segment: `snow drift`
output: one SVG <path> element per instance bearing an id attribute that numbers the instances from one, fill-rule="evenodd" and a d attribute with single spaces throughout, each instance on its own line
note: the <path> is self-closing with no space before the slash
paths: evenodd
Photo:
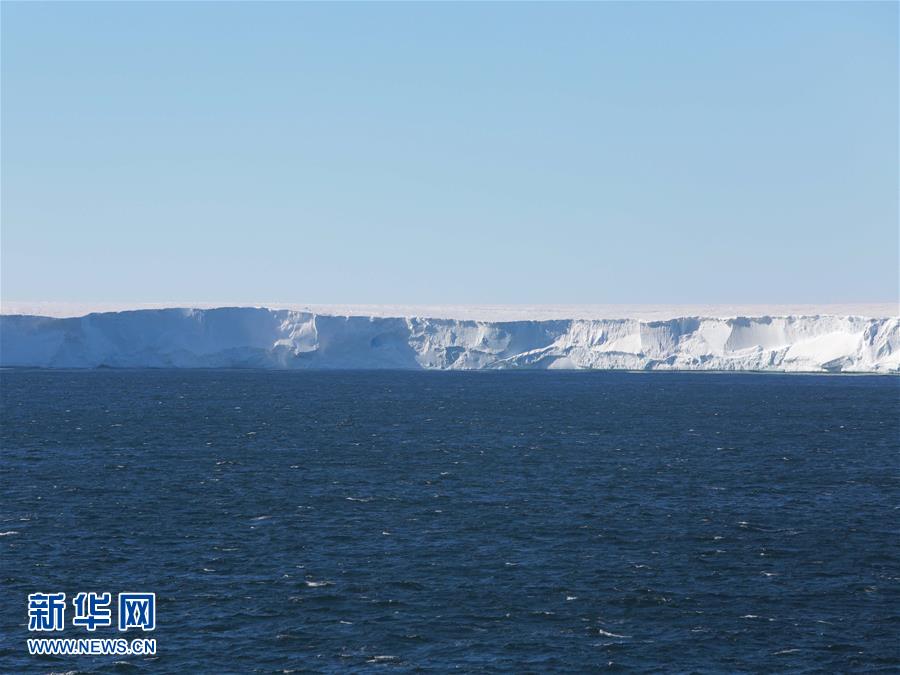
<path id="1" fill-rule="evenodd" d="M 220 308 L 216 309 L 154 309 L 90 314 L 76 318 L 54 318 L 25 315 L 0 315 L 0 366 L 65 368 L 118 367 L 244 367 L 294 369 L 310 368 L 501 369 L 589 369 L 863 372 L 900 373 L 900 319 L 829 315 L 725 318 L 694 316 L 652 321 L 633 319 L 563 319 L 524 321 L 484 321 L 412 317 L 338 316 L 302 311 L 255 308 Z"/>

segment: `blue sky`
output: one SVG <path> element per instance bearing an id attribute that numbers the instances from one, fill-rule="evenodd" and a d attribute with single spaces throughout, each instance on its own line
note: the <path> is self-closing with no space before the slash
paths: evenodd
<path id="1" fill-rule="evenodd" d="M 898 297 L 898 12 L 894 3 L 371 4 L 79 3 L 26 4 L 2 3 L 2 297 L 5 301 L 140 302 L 169 301 L 372 303 L 755 303 L 895 301 Z"/>

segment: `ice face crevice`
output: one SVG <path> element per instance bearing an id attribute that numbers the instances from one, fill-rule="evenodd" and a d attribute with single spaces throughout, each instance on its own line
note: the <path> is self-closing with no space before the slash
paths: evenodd
<path id="1" fill-rule="evenodd" d="M 820 316 L 687 317 L 649 321 L 630 318 L 485 321 L 419 317 L 339 316 L 304 311 L 257 308 L 220 308 L 216 309 L 156 309 L 88 314 L 78 318 L 53 318 L 25 315 L 0 315 L 0 367 L 246 367 L 292 369 L 312 368 L 491 369 L 585 369 L 849 372 L 900 373 L 900 317 Z"/>

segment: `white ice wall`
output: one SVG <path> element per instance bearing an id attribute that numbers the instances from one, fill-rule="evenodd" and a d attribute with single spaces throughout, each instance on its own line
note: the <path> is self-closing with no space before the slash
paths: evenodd
<path id="1" fill-rule="evenodd" d="M 19 315 L 0 315 L 0 366 L 75 367 L 429 368 L 438 369 L 554 368 L 860 372 L 900 372 L 900 320 L 896 317 L 823 316 L 687 317 L 650 321 L 627 318 L 526 321 L 479 321 L 451 319 L 323 315 L 305 311 L 254 308 L 223 308 L 215 309 L 157 309 L 90 314 L 79 318 L 53 318 Z"/>

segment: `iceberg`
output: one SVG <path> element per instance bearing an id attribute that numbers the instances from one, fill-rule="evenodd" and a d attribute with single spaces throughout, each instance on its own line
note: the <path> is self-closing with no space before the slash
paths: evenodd
<path id="1" fill-rule="evenodd" d="M 679 316 L 667 318 L 549 318 L 504 320 L 411 316 L 332 314 L 318 311 L 256 307 L 222 307 L 201 309 L 172 308 L 103 312 L 64 318 L 18 314 L 0 315 L 0 366 L 55 368 L 146 368 L 401 369 L 479 370 L 492 369 L 586 369 L 900 373 L 900 317 L 823 314 L 770 316 Z"/>

